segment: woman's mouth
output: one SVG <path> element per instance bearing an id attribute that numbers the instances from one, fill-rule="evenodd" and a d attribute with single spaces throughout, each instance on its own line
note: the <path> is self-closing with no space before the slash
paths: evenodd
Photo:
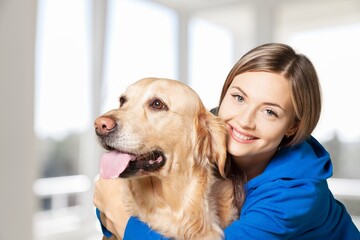
<path id="1" fill-rule="evenodd" d="M 236 130 L 236 129 L 229 125 L 230 134 L 236 141 L 243 142 L 248 142 L 256 139 L 257 138 L 248 134 L 243 133 Z"/>

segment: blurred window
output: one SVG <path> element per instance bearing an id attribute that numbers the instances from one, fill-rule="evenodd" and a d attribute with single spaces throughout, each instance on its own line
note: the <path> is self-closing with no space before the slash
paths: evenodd
<path id="1" fill-rule="evenodd" d="M 38 208 L 34 218 L 34 233 L 36 239 L 49 239 L 53 236 L 66 232 L 78 230 L 86 226 L 86 216 L 92 216 L 91 221 L 96 221 L 91 210 L 85 210 L 84 193 L 89 192 L 92 179 L 82 174 L 80 157 L 84 150 L 82 137 L 91 125 L 90 114 L 90 77 L 91 51 L 90 26 L 91 21 L 89 0 L 38 0 L 36 56 L 35 122 L 34 126 L 38 141 L 39 179 L 34 182 L 33 189 L 38 198 Z"/>
<path id="2" fill-rule="evenodd" d="M 34 192 L 38 197 L 38 208 L 34 218 L 35 239 L 63 239 L 70 236 L 74 239 L 99 239 L 101 235 L 100 227 L 96 220 L 92 203 L 92 191 L 91 184 L 94 176 L 88 176 L 89 168 L 96 168 L 98 165 L 90 155 L 96 139 L 93 133 L 91 115 L 92 109 L 90 105 L 93 99 L 91 85 L 92 75 L 92 31 L 93 27 L 92 2 L 85 0 L 38 0 L 38 9 L 36 57 L 35 131 L 38 138 L 39 178 L 33 185 Z M 104 89 L 99 89 L 102 95 L 101 112 L 118 106 L 118 98 L 128 85 L 141 78 L 151 76 L 173 78 L 177 78 L 177 16 L 175 12 L 159 5 L 144 1 L 130 0 L 108 0 L 104 68 Z"/>
<path id="3" fill-rule="evenodd" d="M 164 7 L 160 5 L 145 1 L 131 0 L 112 0 L 109 4 L 108 35 L 106 44 L 104 72 L 105 86 L 104 93 L 106 93 L 104 104 L 102 108 L 104 112 L 118 107 L 118 99 L 121 93 L 123 93 L 128 85 L 142 78 L 149 77 L 159 77 L 172 78 L 176 79 L 178 75 L 177 68 L 178 64 L 177 60 L 178 56 L 177 51 L 178 46 L 177 37 L 177 16 L 173 10 Z"/>
<path id="4" fill-rule="evenodd" d="M 360 119 L 360 114 L 357 110 L 358 106 L 357 96 L 359 91 L 358 82 L 360 78 L 358 67 L 360 60 L 360 23 L 355 24 L 341 25 L 313 30 L 296 32 L 290 35 L 289 42 L 298 51 L 308 56 L 315 66 L 321 83 L 323 96 L 323 107 L 320 121 L 314 132 L 314 136 L 321 142 L 330 153 L 333 165 L 333 176 L 328 182 L 331 189 L 337 199 L 344 203 L 352 217 L 356 225 L 360 227 L 360 194 L 359 190 L 360 178 L 360 129 L 358 126 Z"/>
<path id="5" fill-rule="evenodd" d="M 225 28 L 200 18 L 195 18 L 190 20 L 189 29 L 189 84 L 199 95 L 203 101 L 205 106 L 209 109 L 217 106 L 223 84 L 226 78 L 228 73 L 233 65 L 234 51 L 234 47 L 233 36 L 231 32 Z"/>
<path id="6" fill-rule="evenodd" d="M 323 141 L 327 141 L 333 138 L 335 133 L 341 141 L 349 143 L 360 140 L 360 128 L 357 127 L 360 120 L 360 113 L 356 111 L 357 105 L 356 97 L 359 89 L 357 83 L 360 78 L 358 67 L 360 60 L 360 49 L 359 45 L 360 39 L 360 24 L 351 24 L 353 25 L 338 26 L 309 31 L 298 32 L 293 34 L 290 39 L 290 44 L 300 51 L 308 56 L 316 67 L 322 85 L 323 97 L 323 107 L 322 118 L 318 127 L 315 132 L 319 139 Z"/>
<path id="7" fill-rule="evenodd" d="M 90 44 L 89 31 L 90 25 L 88 1 L 84 0 L 40 0 L 38 6 L 37 44 L 36 49 L 36 110 L 35 129 L 38 136 L 42 138 L 50 137 L 56 139 L 62 139 L 72 132 L 80 132 L 85 130 L 90 123 L 90 109 L 89 105 L 90 91 L 89 92 L 90 84 Z"/>

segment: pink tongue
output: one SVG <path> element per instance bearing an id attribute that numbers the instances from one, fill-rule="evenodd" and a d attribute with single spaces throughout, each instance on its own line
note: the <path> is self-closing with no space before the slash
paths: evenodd
<path id="1" fill-rule="evenodd" d="M 102 155 L 100 162 L 100 174 L 102 178 L 106 179 L 117 178 L 125 169 L 130 161 L 135 159 L 135 156 L 118 152 L 119 151 L 112 151 Z"/>

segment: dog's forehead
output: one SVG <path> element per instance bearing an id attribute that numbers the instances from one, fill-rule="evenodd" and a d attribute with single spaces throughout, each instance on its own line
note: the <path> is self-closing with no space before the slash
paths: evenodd
<path id="1" fill-rule="evenodd" d="M 128 87 L 125 93 L 138 95 L 141 94 L 144 99 L 148 99 L 156 97 L 163 99 L 165 101 L 172 101 L 181 99 L 181 101 L 189 101 L 191 102 L 200 98 L 195 92 L 195 91 L 185 84 L 179 81 L 170 79 L 154 78 L 147 78 L 138 81 Z"/>

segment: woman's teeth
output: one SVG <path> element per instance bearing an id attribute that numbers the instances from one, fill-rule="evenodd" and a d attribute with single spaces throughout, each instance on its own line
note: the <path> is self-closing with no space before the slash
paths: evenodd
<path id="1" fill-rule="evenodd" d="M 235 137 L 240 139 L 243 140 L 250 140 L 254 139 L 254 137 L 246 136 L 242 134 L 241 134 L 233 129 L 233 133 Z"/>

